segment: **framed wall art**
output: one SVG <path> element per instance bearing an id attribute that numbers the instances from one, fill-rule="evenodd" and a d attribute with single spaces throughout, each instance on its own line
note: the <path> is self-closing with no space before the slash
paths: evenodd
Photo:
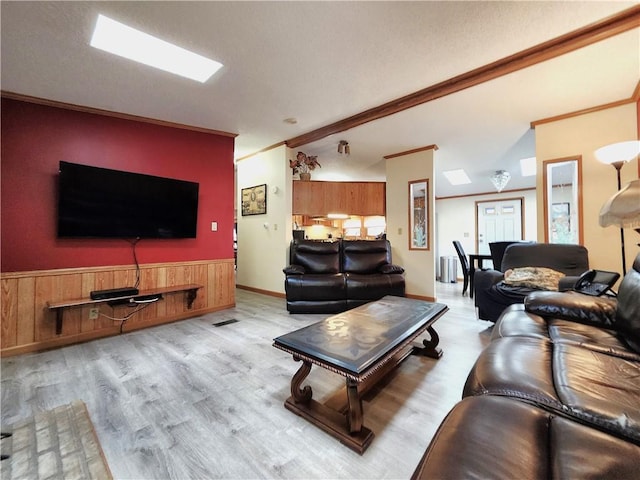
<path id="1" fill-rule="evenodd" d="M 409 250 L 429 250 L 428 209 L 428 179 L 420 179 L 422 180 L 410 181 L 408 185 L 409 189 Z"/>
<path id="2" fill-rule="evenodd" d="M 255 186 L 241 189 L 242 206 L 241 207 L 242 216 L 265 214 L 267 213 L 267 199 L 266 195 L 267 187 L 268 186 L 265 184 Z"/>

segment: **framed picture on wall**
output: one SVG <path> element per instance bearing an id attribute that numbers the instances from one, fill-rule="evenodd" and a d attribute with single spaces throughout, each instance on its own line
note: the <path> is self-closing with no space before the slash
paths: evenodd
<path id="1" fill-rule="evenodd" d="M 242 206 L 241 211 L 243 216 L 251 215 L 266 214 L 267 210 L 267 199 L 266 195 L 267 185 L 265 184 L 255 186 L 241 189 Z"/>
<path id="2" fill-rule="evenodd" d="M 409 214 L 409 250 L 429 250 L 429 232 L 428 227 L 429 223 L 428 214 L 428 179 L 420 179 L 422 180 L 411 181 L 408 183 L 409 191 L 409 204 L 408 208 Z"/>

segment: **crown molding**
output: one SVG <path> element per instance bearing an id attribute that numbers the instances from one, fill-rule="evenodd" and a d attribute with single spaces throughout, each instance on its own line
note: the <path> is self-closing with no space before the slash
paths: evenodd
<path id="1" fill-rule="evenodd" d="M 631 99 L 622 100 L 588 108 L 555 116 L 533 121 L 530 124 L 531 128 L 534 128 L 539 125 L 550 123 L 574 117 L 590 113 L 601 111 L 636 102 L 637 100 L 630 98 Z"/>
<path id="2" fill-rule="evenodd" d="M 386 159 L 386 160 L 416 153 L 424 151 L 431 150 L 437 151 L 438 150 L 438 146 L 434 144 L 427 146 L 418 148 L 406 151 L 393 154 L 387 155 L 382 158 Z"/>
<path id="3" fill-rule="evenodd" d="M 52 107 L 111 117 L 128 120 L 152 124 L 173 128 L 193 131 L 203 133 L 235 138 L 239 134 L 182 124 L 129 114 L 78 105 L 32 96 L 1 90 L 0 97 L 4 98 Z"/>
<path id="4" fill-rule="evenodd" d="M 236 163 L 247 159 L 264 152 L 277 148 L 281 146 L 286 145 L 286 142 L 282 141 L 252 153 L 236 159 L 235 160 Z"/>

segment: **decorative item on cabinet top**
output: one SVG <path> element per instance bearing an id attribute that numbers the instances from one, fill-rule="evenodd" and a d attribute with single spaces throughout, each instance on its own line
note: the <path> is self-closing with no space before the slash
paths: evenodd
<path id="1" fill-rule="evenodd" d="M 298 174 L 301 181 L 310 181 L 310 171 L 315 170 L 316 166 L 321 168 L 321 166 L 317 160 L 317 156 L 307 156 L 304 152 L 299 151 L 296 156 L 296 160 L 289 160 L 289 164 L 293 171 L 293 175 Z"/>

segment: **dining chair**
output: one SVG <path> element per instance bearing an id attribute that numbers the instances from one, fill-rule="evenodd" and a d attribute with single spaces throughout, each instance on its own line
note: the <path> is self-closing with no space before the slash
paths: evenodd
<path id="1" fill-rule="evenodd" d="M 517 241 L 499 241 L 495 242 L 490 242 L 489 247 L 492 259 L 494 269 L 498 271 L 503 271 L 501 266 L 504 253 L 507 247 L 515 243 L 520 243 Z"/>
<path id="2" fill-rule="evenodd" d="M 453 241 L 453 244 L 459 258 L 463 274 L 463 288 L 462 295 L 465 295 L 469 284 L 469 271 L 470 267 L 469 264 L 469 260 L 460 242 L 458 241 Z"/>
<path id="3" fill-rule="evenodd" d="M 489 247 L 492 259 L 494 269 L 498 271 L 502 272 L 502 261 L 506 250 L 510 245 L 514 244 L 533 243 L 537 243 L 532 241 L 515 240 L 513 241 L 505 241 L 489 242 Z"/>

